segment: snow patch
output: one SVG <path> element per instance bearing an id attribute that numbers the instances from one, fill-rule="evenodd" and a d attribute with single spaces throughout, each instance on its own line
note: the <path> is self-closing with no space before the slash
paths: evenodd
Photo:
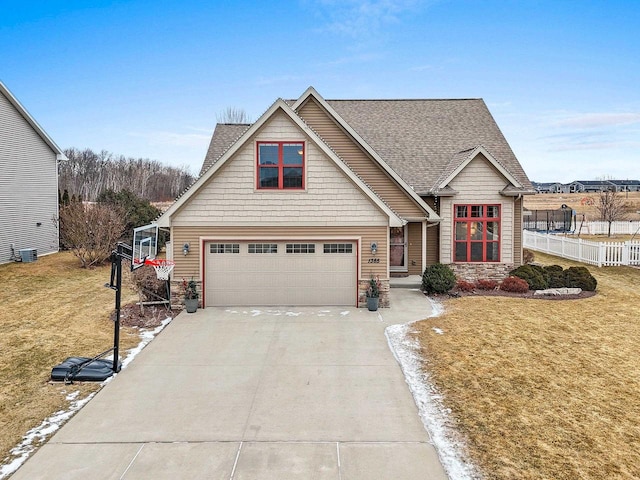
<path id="1" fill-rule="evenodd" d="M 98 392 L 94 392 L 83 398 L 78 399 L 80 392 L 76 391 L 66 395 L 65 399 L 71 403 L 66 410 L 60 410 L 44 420 L 41 424 L 28 431 L 19 444 L 11 450 L 8 457 L 4 459 L 5 464 L 0 467 L 0 480 L 14 473 L 29 457 L 32 453 L 54 433 L 92 398 Z M 127 356 L 122 362 L 122 369 L 126 368 L 129 364 L 155 336 L 171 322 L 172 318 L 168 317 L 159 326 L 152 330 L 140 330 L 141 340 L 137 346 L 127 352 Z M 118 375 L 114 374 L 99 385 L 102 387 Z"/>
<path id="2" fill-rule="evenodd" d="M 341 314 L 339 315 L 345 316 L 350 314 L 350 312 L 348 311 L 343 311 L 339 313 Z"/>
<path id="3" fill-rule="evenodd" d="M 432 327 L 432 329 L 435 333 L 439 335 L 443 335 L 444 333 L 445 332 L 441 329 L 437 327 Z"/>
<path id="4" fill-rule="evenodd" d="M 404 324 L 387 326 L 385 332 L 390 348 L 401 367 L 407 383 L 417 405 L 421 419 L 436 449 L 441 462 L 449 478 L 453 480 L 473 480 L 479 478 L 478 474 L 470 463 L 465 460 L 463 453 L 463 444 L 456 436 L 456 432 L 451 426 L 448 416 L 451 412 L 442 404 L 442 397 L 431 383 L 429 375 L 422 371 L 420 357 L 418 353 L 418 343 L 409 339 L 410 325 L 415 322 Z M 444 310 L 442 305 L 429 298 L 432 306 L 432 314 L 430 318 L 440 315 Z"/>

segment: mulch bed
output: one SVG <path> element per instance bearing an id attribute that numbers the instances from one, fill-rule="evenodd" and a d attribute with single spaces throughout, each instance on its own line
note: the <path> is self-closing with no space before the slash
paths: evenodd
<path id="1" fill-rule="evenodd" d="M 583 291 L 579 294 L 571 295 L 535 295 L 533 290 L 523 293 L 507 292 L 499 289 L 491 290 L 476 290 L 469 292 L 460 291 L 455 289 L 448 293 L 440 295 L 430 295 L 439 299 L 484 296 L 506 297 L 541 300 L 572 300 L 593 297 L 598 292 L 590 291 Z"/>
<path id="2" fill-rule="evenodd" d="M 135 303 L 125 305 L 121 307 L 121 317 L 120 322 L 121 326 L 143 328 L 154 328 L 158 326 L 168 317 L 174 318 L 181 310 L 170 310 L 163 306 L 144 306 L 144 314 L 141 310 L 140 306 Z M 114 314 L 112 314 L 112 321 L 114 318 Z"/>

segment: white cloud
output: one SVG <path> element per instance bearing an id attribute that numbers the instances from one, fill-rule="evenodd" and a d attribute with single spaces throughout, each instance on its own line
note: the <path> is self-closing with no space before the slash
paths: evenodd
<path id="1" fill-rule="evenodd" d="M 581 114 L 575 114 L 559 119 L 554 122 L 554 126 L 573 128 L 596 128 L 612 126 L 620 126 L 636 124 L 640 123 L 640 113 L 585 113 Z"/>
<path id="2" fill-rule="evenodd" d="M 337 34 L 355 38 L 373 35 L 383 26 L 400 23 L 402 14 L 415 10 L 426 3 L 426 0 L 315 0 L 307 3 L 317 8 L 319 14 L 327 19 L 322 29 Z"/>

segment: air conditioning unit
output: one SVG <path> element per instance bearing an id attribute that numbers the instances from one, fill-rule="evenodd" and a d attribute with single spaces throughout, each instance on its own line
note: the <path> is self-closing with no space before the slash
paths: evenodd
<path id="1" fill-rule="evenodd" d="M 20 257 L 22 262 L 33 262 L 37 260 L 37 250 L 35 249 L 20 249 L 19 252 Z"/>

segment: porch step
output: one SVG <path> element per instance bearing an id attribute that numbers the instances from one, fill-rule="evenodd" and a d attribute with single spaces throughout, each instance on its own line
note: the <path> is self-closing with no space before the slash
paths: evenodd
<path id="1" fill-rule="evenodd" d="M 420 289 L 422 282 L 422 277 L 418 275 L 408 275 L 410 276 L 398 277 L 390 277 L 390 288 L 401 288 Z"/>

